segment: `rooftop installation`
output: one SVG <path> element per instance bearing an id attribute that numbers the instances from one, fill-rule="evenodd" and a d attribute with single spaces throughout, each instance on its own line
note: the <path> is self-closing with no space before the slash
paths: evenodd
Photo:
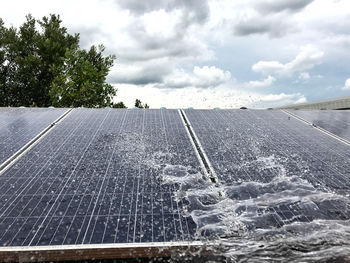
<path id="1" fill-rule="evenodd" d="M 346 97 L 341 97 L 337 98 L 324 100 L 313 102 L 299 103 L 290 105 L 282 106 L 284 107 L 280 107 L 277 109 L 306 110 L 341 110 L 350 109 L 350 96 L 344 96 Z"/>
<path id="2" fill-rule="evenodd" d="M 212 240 L 222 240 L 226 245 L 225 253 L 229 256 L 239 257 L 247 253 L 258 253 L 254 248 L 272 237 L 273 242 L 281 241 L 281 237 L 291 239 L 313 236 L 322 239 L 335 229 L 342 229 L 342 233 L 333 238 L 344 243 L 340 246 L 345 252 L 349 239 L 343 236 L 349 233 L 350 205 L 350 150 L 349 145 L 283 111 L 225 110 L 127 110 L 105 109 L 75 109 L 60 111 L 61 117 L 57 123 L 45 132 L 33 131 L 31 144 L 0 170 L 0 256 L 4 261 L 29 260 L 76 260 L 89 258 L 151 257 L 172 255 L 175 251 L 209 253 L 219 252 L 207 249 Z M 10 119 L 7 112 L 0 111 L 0 123 Z M 12 127 L 11 120 L 2 128 Z M 256 242 L 252 246 L 247 245 L 247 240 Z M 8 131 L 9 136 L 17 136 Z"/>

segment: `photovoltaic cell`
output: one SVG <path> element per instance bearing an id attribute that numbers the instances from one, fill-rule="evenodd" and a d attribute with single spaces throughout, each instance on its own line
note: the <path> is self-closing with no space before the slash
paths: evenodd
<path id="1" fill-rule="evenodd" d="M 248 217 L 246 224 L 250 227 L 256 228 L 281 227 L 292 222 L 299 221 L 311 222 L 316 219 L 331 220 L 339 220 L 350 219 L 350 201 L 348 197 L 350 193 L 350 147 L 338 141 L 302 122 L 280 111 L 238 110 L 186 110 L 187 115 L 221 183 L 226 188 L 226 196 L 242 206 L 235 210 L 236 214 Z"/>
<path id="2" fill-rule="evenodd" d="M 310 110 L 306 111 L 302 110 L 288 110 L 292 113 L 330 132 L 346 140 L 350 140 L 350 110 Z"/>
<path id="3" fill-rule="evenodd" d="M 26 246 L 49 245 L 147 242 L 182 241 L 194 239 L 195 223 L 184 214 L 185 201 L 177 199 L 175 195 L 179 185 L 165 182 L 163 175 L 172 170 L 197 173 L 200 166 L 178 111 L 174 110 L 125 110 L 103 109 L 74 109 L 63 121 L 58 124 L 19 160 L 0 176 L 0 246 Z"/>
<path id="4" fill-rule="evenodd" d="M 0 108 L 0 164 L 1 164 L 14 154 L 22 147 L 63 114 L 68 109 L 61 109 L 27 108 L 29 109 L 21 108 Z"/>

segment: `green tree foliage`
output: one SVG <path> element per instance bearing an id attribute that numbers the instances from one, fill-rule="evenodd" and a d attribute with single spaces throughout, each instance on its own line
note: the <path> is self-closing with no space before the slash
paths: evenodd
<path id="1" fill-rule="evenodd" d="M 68 33 L 66 28 L 62 26 L 62 22 L 59 16 L 53 15 L 37 20 L 28 14 L 25 22 L 17 29 L 12 27 L 6 28 L 0 18 L 0 106 L 47 106 L 51 105 L 68 107 L 73 106 L 100 107 L 112 105 L 112 98 L 116 92 L 112 86 L 106 83 L 106 77 L 115 59 L 114 56 L 103 57 L 104 46 L 97 47 L 93 46 L 88 51 L 79 49 L 79 34 L 72 35 Z"/>
<path id="2" fill-rule="evenodd" d="M 52 82 L 52 87 L 50 91 L 50 96 L 54 105 L 59 107 L 68 105 L 76 107 L 81 106 L 91 107 L 100 106 L 98 107 L 112 105 L 112 100 L 116 93 L 115 89 L 109 84 L 105 83 L 106 76 L 108 75 L 109 69 L 113 64 L 114 56 L 103 57 L 102 52 L 104 51 L 104 47 L 102 45 L 97 48 L 93 45 L 89 51 L 76 49 L 67 51 L 66 56 L 66 63 L 57 71 L 59 72 Z"/>
<path id="3" fill-rule="evenodd" d="M 112 106 L 114 108 L 127 108 L 125 104 L 123 102 L 119 102 L 117 103 L 113 103 Z"/>
<path id="4" fill-rule="evenodd" d="M 145 104 L 142 103 L 141 100 L 137 99 L 135 101 L 135 107 L 140 108 L 149 109 L 149 105 L 147 103 Z"/>

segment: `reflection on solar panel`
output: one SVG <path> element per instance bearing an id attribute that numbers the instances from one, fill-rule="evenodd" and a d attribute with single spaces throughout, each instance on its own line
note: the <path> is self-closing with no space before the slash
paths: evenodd
<path id="1" fill-rule="evenodd" d="M 214 111 L 205 110 L 193 111 L 186 110 L 187 115 L 220 181 L 224 184 L 227 198 L 239 205 L 234 208 L 237 215 L 242 215 L 241 221 L 249 228 L 254 229 L 274 227 L 281 227 L 296 221 L 310 222 L 316 219 L 350 219 L 350 200 L 344 196 L 350 194 L 350 147 L 307 125 L 279 111 L 226 110 Z M 338 193 L 332 197 L 328 195 Z"/>
<path id="2" fill-rule="evenodd" d="M 68 109 L 47 109 L 33 108 L 29 109 L 15 108 L 0 108 L 0 165 L 27 143 L 62 115 Z"/>
<path id="3" fill-rule="evenodd" d="M 311 123 L 320 127 L 346 140 L 350 140 L 350 111 L 348 110 L 341 111 L 333 110 L 311 110 L 307 111 L 295 110 L 290 110 L 288 111 L 306 120 Z"/>
<path id="4" fill-rule="evenodd" d="M 174 194 L 178 187 L 176 184 L 165 184 L 162 175 L 174 176 L 174 172 L 198 173 L 199 164 L 179 114 L 176 110 L 147 110 L 142 111 L 124 110 L 97 110 L 79 109 L 72 112 L 16 163 L 1 175 L 0 224 L 0 246 L 27 246 L 73 244 L 123 243 L 132 242 L 156 242 L 192 240 L 195 226 L 192 220 L 184 215 L 184 203 L 177 200 Z"/>

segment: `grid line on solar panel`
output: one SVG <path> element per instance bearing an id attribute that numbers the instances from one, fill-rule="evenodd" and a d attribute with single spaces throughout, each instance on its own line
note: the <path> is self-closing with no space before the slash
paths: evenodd
<path id="1" fill-rule="evenodd" d="M 0 242 L 5 246 L 28 245 L 34 246 L 43 245 L 78 244 L 86 243 L 180 241 L 193 240 L 195 225 L 184 213 L 183 208 L 186 204 L 174 196 L 178 186 L 162 182 L 161 173 L 165 167 L 173 165 L 183 165 L 197 169 L 199 164 L 177 111 L 87 110 L 74 110 L 65 120 L 58 125 L 13 166 L 2 175 L 7 186 L 12 183 L 16 183 L 16 190 L 2 194 L 0 228 L 4 229 Z M 144 124 L 144 132 L 140 134 L 140 129 Z"/>
<path id="2" fill-rule="evenodd" d="M 7 189 L 14 189 L 16 192 L 13 193 L 14 195 L 17 199 L 21 197 L 25 192 L 23 191 L 27 190 L 28 186 L 33 182 L 36 177 L 30 177 L 32 176 L 26 177 L 25 178 L 27 179 L 25 183 L 27 184 L 23 184 L 19 187 L 11 187 Z M 27 175 L 27 171 L 33 167 L 34 167 L 34 162 L 29 164 L 31 164 L 31 166 L 23 166 L 23 168 L 27 169 L 25 170 L 26 171 L 18 170 L 11 176 L 17 179 L 19 179 L 15 176 L 20 173 L 24 175 Z M 49 162 L 51 158 L 48 158 L 46 163 L 42 166 L 37 169 L 35 168 L 35 173 L 36 171 L 37 175 L 42 175 L 38 173 L 38 171 L 42 171 L 45 167 L 45 165 Z M 49 143 L 51 142 L 47 140 L 43 148 L 46 149 L 44 148 L 51 149 L 47 147 L 46 147 L 48 142 Z M 60 147 L 58 147 L 58 148 L 54 150 L 53 154 L 57 153 L 60 149 Z M 9 204 L 7 202 L 7 204 L 3 206 L 8 208 Z M 5 212 L 2 212 L 1 216 L 3 216 Z M 9 192 L 6 192 L 2 195 L 5 195 Z M 9 177 L 9 181 L 13 178 Z M 18 190 L 23 190 L 19 193 Z M 68 137 L 65 139 L 67 140 L 70 138 Z M 35 157 L 35 155 L 33 155 L 33 160 Z M 41 181 L 39 185 L 43 184 L 42 183 Z M 76 126 L 77 129 L 80 126 Z M 60 145 L 63 146 L 63 145 L 64 144 Z M 6 184 L 3 185 L 6 186 Z M 15 167 L 16 169 L 16 164 Z"/>
<path id="3" fill-rule="evenodd" d="M 63 192 L 67 184 L 71 178 L 74 174 L 76 167 L 78 167 L 80 163 L 83 159 L 88 150 L 88 149 L 96 136 L 98 132 L 101 128 L 109 113 L 109 111 L 105 116 L 96 130 L 93 134 L 93 135 L 87 146 L 84 150 L 76 165 L 72 171 L 67 179 L 66 183 L 63 186 L 60 192 L 59 193 L 57 198 L 55 198 L 53 204 L 47 213 L 44 219 L 42 224 L 45 225 L 45 223 L 52 210 L 57 202 L 59 198 Z M 35 239 L 38 232 L 37 231 L 35 235 L 34 235 L 29 243 L 29 245 L 31 245 Z M 42 233 L 42 236 L 46 229 L 46 228 L 45 228 Z M 98 199 L 99 194 L 98 192 L 97 197 Z M 83 242 L 85 238 L 85 236 L 84 235 Z M 56 229 L 55 234 L 57 230 L 58 229 Z"/>
<path id="4" fill-rule="evenodd" d="M 13 155 L 43 130 L 46 128 L 58 118 L 68 110 L 66 109 L 54 109 L 32 108 L 28 109 L 16 108 L 0 108 L 0 165 Z"/>
<path id="5" fill-rule="evenodd" d="M 330 139 L 327 135 L 321 134 L 310 127 L 296 120 L 290 120 L 281 112 L 254 111 L 186 111 L 192 124 L 221 180 L 227 184 L 235 184 L 245 182 L 258 182 L 268 186 L 272 181 L 283 173 L 287 176 L 298 176 L 308 180 L 318 189 L 328 192 L 336 191 L 340 194 L 345 194 L 349 192 L 349 181 L 346 177 L 349 173 L 349 163 L 348 158 L 350 153 L 348 147 Z M 295 211 L 288 209 L 282 210 L 278 207 L 269 207 L 273 211 L 272 215 L 278 226 L 284 223 L 288 217 L 287 213 L 303 216 L 304 220 L 310 221 L 313 217 L 306 212 L 302 207 Z M 252 189 L 241 187 L 236 195 L 237 199 L 255 198 L 262 194 L 266 189 L 255 190 L 256 184 Z M 337 211 L 333 218 L 348 218 L 349 214 L 334 202 L 329 204 L 329 211 L 333 209 Z M 305 204 L 297 203 L 296 207 Z M 269 193 L 276 190 L 268 189 Z M 275 162 L 281 162 L 277 166 Z"/>
<path id="6" fill-rule="evenodd" d="M 315 158 L 322 163 L 326 163 L 314 154 L 316 152 L 323 155 L 324 159 L 328 155 L 329 151 L 335 156 L 344 158 L 350 156 L 350 153 L 348 148 L 341 145 L 335 149 L 328 146 L 333 144 L 333 148 L 335 142 L 333 142 L 326 136 L 318 135 L 316 131 L 315 136 L 307 136 L 307 140 L 305 143 L 300 136 L 296 139 L 296 137 L 300 131 L 296 131 L 302 126 L 297 125 L 296 128 L 293 127 L 294 123 L 289 127 L 287 129 L 280 126 L 276 127 L 269 125 L 268 126 L 264 125 L 264 120 L 259 117 L 260 121 L 259 125 L 264 127 L 268 130 L 264 130 L 257 125 L 253 126 L 246 121 L 247 118 L 238 119 L 238 121 L 246 124 L 244 125 L 249 126 L 256 130 L 262 134 L 266 133 L 266 131 L 273 129 L 275 133 L 279 134 L 282 139 L 282 141 L 289 144 L 292 140 L 294 144 L 298 149 L 296 150 L 302 149 L 302 152 L 306 153 Z M 335 165 L 332 167 L 327 167 L 334 171 L 341 173 L 348 171 L 346 166 L 344 169 L 341 165 Z M 268 136 L 259 136 L 259 143 L 269 140 Z M 277 144 L 271 144 L 268 148 L 263 149 L 266 151 L 276 148 Z M 231 147 L 226 144 L 221 137 L 221 141 L 228 151 Z M 305 132 L 314 132 L 311 127 L 303 127 L 308 130 Z M 249 140 L 249 135 L 243 131 L 239 134 L 246 136 Z M 312 145 L 313 150 L 309 150 L 310 146 L 310 141 L 314 142 Z M 248 155 L 244 156 L 249 158 L 254 159 L 254 155 Z M 281 148 L 277 149 L 282 153 L 285 151 Z M 239 142 L 245 143 L 245 140 L 240 140 L 239 138 Z M 336 157 L 330 156 L 333 157 L 332 161 L 336 161 Z M 231 156 L 234 156 L 234 152 L 231 151 Z M 292 158 L 290 161 L 296 163 Z M 313 149 L 318 148 L 317 152 Z M 214 134 L 215 128 L 212 129 Z M 220 119 L 220 116 L 216 116 L 216 117 Z M 239 127 L 235 127 L 235 129 L 239 129 Z M 234 117 L 239 118 L 239 115 Z M 208 125 L 211 124 L 207 121 Z M 285 134 L 281 133 L 282 130 Z M 240 144 L 236 146 L 243 145 Z M 291 130 L 294 129 L 295 131 Z"/>
<path id="7" fill-rule="evenodd" d="M 50 200 L 50 196 L 46 196 L 48 197 L 45 201 L 45 202 L 49 202 Z M 18 199 L 20 197 L 22 193 L 21 193 L 17 195 Z M 38 200 L 41 201 L 43 198 L 42 197 Z M 44 166 L 41 167 L 44 168 L 46 164 L 46 162 Z M 80 127 L 78 126 L 76 126 L 76 128 Z M 42 146 L 46 146 L 44 145 L 46 144 L 42 145 Z M 32 178 L 34 179 L 37 177 Z M 77 129 L 74 130 L 75 132 L 76 130 Z M 48 191 L 47 189 L 46 193 Z M 34 157 L 35 159 L 35 154 Z M 48 176 L 47 178 L 49 178 Z M 38 204 L 40 204 L 39 202 Z M 45 156 L 44 157 L 45 159 Z"/>

